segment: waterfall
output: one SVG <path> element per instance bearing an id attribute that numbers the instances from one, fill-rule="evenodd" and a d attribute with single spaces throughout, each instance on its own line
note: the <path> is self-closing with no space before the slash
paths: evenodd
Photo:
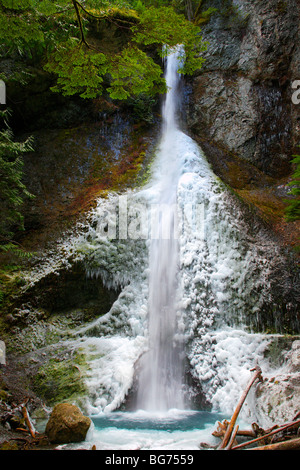
<path id="1" fill-rule="evenodd" d="M 152 213 L 152 220 L 155 220 L 155 226 L 151 235 L 150 258 L 149 295 L 149 350 L 141 359 L 137 401 L 138 408 L 155 411 L 183 407 L 182 388 L 182 344 L 176 340 L 177 326 L 177 310 L 176 299 L 178 288 L 177 276 L 179 265 L 179 250 L 177 228 L 177 189 L 180 172 L 180 166 L 176 154 L 176 135 L 178 131 L 176 122 L 178 87 L 180 76 L 177 71 L 179 62 L 180 49 L 168 57 L 166 63 L 166 82 L 169 89 L 163 108 L 163 133 L 159 152 L 157 158 L 157 163 L 159 167 L 159 186 L 157 190 L 157 198 L 154 211 Z"/>
<path id="2" fill-rule="evenodd" d="M 166 66 L 166 79 L 169 90 L 164 101 L 162 134 L 148 184 L 122 195 L 112 193 L 100 201 L 91 215 L 88 229 L 78 244 L 78 251 L 84 258 L 88 275 L 99 277 L 106 286 L 119 289 L 121 293 L 108 312 L 77 330 L 78 346 L 85 351 L 88 366 L 86 376 L 88 412 L 92 415 L 117 410 L 129 399 L 135 398 L 135 407 L 140 410 L 159 411 L 174 409 L 197 408 L 199 401 L 194 405 L 192 389 L 185 380 L 186 373 L 196 384 L 196 388 L 214 410 L 232 413 L 237 402 L 251 375 L 250 370 L 258 360 L 264 374 L 274 374 L 264 353 L 273 336 L 253 333 L 250 326 L 260 327 L 262 316 L 268 317 L 276 306 L 272 291 L 272 276 L 284 263 L 276 242 L 272 241 L 263 228 L 246 220 L 244 208 L 213 172 L 202 151 L 193 139 L 180 129 L 178 116 L 180 102 L 178 64 L 181 55 L 179 50 L 168 56 Z"/>

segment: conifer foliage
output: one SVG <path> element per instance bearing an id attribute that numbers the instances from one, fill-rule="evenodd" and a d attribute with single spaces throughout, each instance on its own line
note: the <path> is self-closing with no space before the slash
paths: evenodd
<path id="1" fill-rule="evenodd" d="M 13 134 L 7 123 L 7 112 L 0 111 L 0 116 L 4 121 L 4 128 L 0 132 L 0 204 L 1 208 L 0 229 L 0 243 L 5 241 L 3 249 L 7 250 L 7 243 L 16 231 L 23 228 L 23 218 L 20 211 L 25 197 L 33 197 L 27 190 L 23 182 L 23 154 L 28 151 L 32 150 L 30 138 L 22 142 L 14 141 Z"/>
<path id="2" fill-rule="evenodd" d="M 166 92 L 165 83 L 162 74 L 162 65 L 154 58 L 155 54 L 162 55 L 163 44 L 166 52 L 178 44 L 184 45 L 184 65 L 181 72 L 190 73 L 201 67 L 202 62 L 201 53 L 205 48 L 200 35 L 200 29 L 181 14 L 177 14 L 169 1 L 146 2 L 129 0 L 58 0 L 54 2 L 49 0 L 0 0 L 0 39 L 2 55 L 17 49 L 20 54 L 37 55 L 37 50 L 46 69 L 57 77 L 57 82 L 52 90 L 67 95 L 79 95 L 84 98 L 93 98 L 105 94 L 114 99 L 124 100 L 142 93 L 152 95 Z M 104 29 L 111 31 L 112 42 L 117 30 L 120 39 L 112 48 L 102 41 L 101 35 Z"/>

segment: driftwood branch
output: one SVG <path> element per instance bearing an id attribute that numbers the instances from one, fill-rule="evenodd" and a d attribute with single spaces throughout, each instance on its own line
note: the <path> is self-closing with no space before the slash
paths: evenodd
<path id="1" fill-rule="evenodd" d="M 256 443 L 261 441 L 287 429 L 300 426 L 300 418 L 299 420 L 289 423 L 280 427 L 279 427 L 271 432 L 265 434 L 257 438 L 244 443 L 238 445 L 232 448 L 232 450 L 240 449 Z"/>
<path id="2" fill-rule="evenodd" d="M 238 436 L 246 437 L 250 438 L 251 437 L 255 438 L 256 437 L 256 433 L 252 430 L 238 430 L 237 435 Z"/>
<path id="3" fill-rule="evenodd" d="M 224 422 L 218 422 L 218 429 L 211 434 L 215 437 L 219 437 L 223 439 L 226 432 L 226 430 L 229 424 L 229 421 L 227 420 L 222 421 Z"/>
<path id="4" fill-rule="evenodd" d="M 288 440 L 276 443 L 266 445 L 249 449 L 250 450 L 300 450 L 300 438 L 296 438 L 294 439 Z"/>
<path id="5" fill-rule="evenodd" d="M 217 446 L 217 450 L 238 450 L 251 446 L 250 450 L 300 450 L 300 439 L 299 435 L 300 427 L 300 412 L 296 414 L 293 421 L 280 425 L 275 425 L 266 430 L 261 428 L 258 424 L 254 423 L 251 430 L 240 430 L 236 423 L 239 414 L 243 404 L 252 386 L 257 379 L 262 380 L 261 370 L 258 366 L 253 369 L 254 373 L 239 401 L 230 421 L 226 420 L 222 422 L 218 422 L 218 428 L 211 435 L 221 438 L 221 444 Z M 254 438 L 245 442 L 239 444 L 235 438 L 239 436 Z M 281 433 L 283 434 L 275 437 L 276 442 L 274 442 L 274 435 Z"/>
<path id="6" fill-rule="evenodd" d="M 25 422 L 29 430 L 30 434 L 34 439 L 36 435 L 36 432 L 31 422 L 26 406 L 23 406 L 22 411 Z"/>
<path id="7" fill-rule="evenodd" d="M 229 450 L 232 448 L 233 444 L 238 443 L 235 440 L 239 427 L 240 426 L 236 425 L 231 435 L 229 442 L 226 447 L 226 448 L 224 449 Z"/>
<path id="8" fill-rule="evenodd" d="M 252 371 L 256 371 L 255 372 L 252 377 L 243 393 L 233 414 L 231 420 L 228 425 L 226 430 L 222 441 L 218 448 L 220 450 L 225 449 L 229 443 L 230 439 L 232 433 L 237 419 L 243 404 L 252 386 L 257 379 L 260 380 L 262 379 L 260 366 L 256 366 Z"/>

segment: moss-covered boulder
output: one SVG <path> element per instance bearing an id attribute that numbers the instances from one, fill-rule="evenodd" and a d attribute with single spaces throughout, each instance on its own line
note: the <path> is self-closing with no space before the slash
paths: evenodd
<path id="1" fill-rule="evenodd" d="M 77 406 L 66 403 L 62 403 L 55 406 L 50 416 L 45 432 L 51 442 L 54 443 L 59 444 L 84 441 L 88 430 L 91 424 L 91 420 L 82 414 Z"/>

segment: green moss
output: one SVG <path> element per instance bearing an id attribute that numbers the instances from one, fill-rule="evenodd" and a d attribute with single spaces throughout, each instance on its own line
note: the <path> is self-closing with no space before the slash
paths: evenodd
<path id="1" fill-rule="evenodd" d="M 45 400 L 48 404 L 52 405 L 66 400 L 71 401 L 75 401 L 81 397 L 87 392 L 83 377 L 83 373 L 87 366 L 85 355 L 82 351 L 78 350 L 77 352 L 67 359 L 51 358 L 48 363 L 40 368 L 34 379 L 34 386 L 35 392 Z"/>
<path id="2" fill-rule="evenodd" d="M 260 212 L 262 217 L 267 221 L 273 223 L 283 218 L 284 212 L 285 207 L 281 200 L 275 196 L 272 188 L 267 188 L 263 189 L 241 190 L 237 191 L 244 200 L 258 208 Z"/>
<path id="3" fill-rule="evenodd" d="M 25 281 L 22 276 L 21 266 L 13 264 L 9 264 L 9 260 L 4 260 L 2 255 L 2 259 L 0 261 L 0 306 L 1 310 L 0 321 L 0 336 L 5 336 L 5 332 L 7 329 L 7 327 L 5 319 L 5 315 L 10 312 L 12 307 L 13 299 L 19 292 Z"/>
<path id="4" fill-rule="evenodd" d="M 0 450 L 9 450 L 7 451 L 19 450 L 19 448 L 17 442 L 13 441 L 6 441 L 1 444 Z"/>
<path id="5" fill-rule="evenodd" d="M 90 15 L 96 19 L 102 20 L 103 19 L 111 19 L 120 20 L 126 23 L 136 23 L 139 21 L 139 17 L 137 11 L 126 8 L 115 7 L 111 7 L 104 10 L 91 9 L 87 10 Z"/>
<path id="6" fill-rule="evenodd" d="M 219 11 L 218 10 L 218 9 L 211 7 L 204 11 L 200 11 L 199 7 L 195 15 L 194 23 L 197 25 L 202 25 L 208 23 L 212 15 Z"/>
<path id="7" fill-rule="evenodd" d="M 7 391 L 3 390 L 0 389 L 0 400 L 4 402 L 8 402 L 9 401 L 9 397 L 10 395 Z"/>

